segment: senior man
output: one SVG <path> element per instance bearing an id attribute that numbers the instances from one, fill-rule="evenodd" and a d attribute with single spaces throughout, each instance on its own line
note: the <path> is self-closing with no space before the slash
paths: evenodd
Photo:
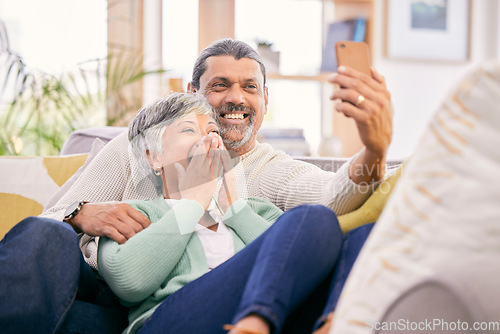
<path id="1" fill-rule="evenodd" d="M 338 110 L 356 121 L 364 148 L 351 162 L 344 165 L 337 173 L 325 172 L 310 164 L 294 160 L 282 152 L 256 141 L 256 135 L 267 111 L 268 97 L 265 68 L 259 55 L 249 46 L 242 42 L 226 39 L 215 43 L 204 50 L 195 63 L 192 80 L 188 85 L 188 90 L 206 96 L 208 100 L 220 114 L 221 135 L 227 148 L 240 156 L 246 176 L 249 196 L 265 197 L 285 211 L 298 205 L 306 203 L 322 204 L 332 209 L 338 215 L 352 211 L 361 205 L 370 195 L 369 189 L 384 177 L 386 154 L 392 135 L 392 124 L 390 95 L 386 88 L 383 77 L 374 71 L 372 78 L 348 68 L 339 68 L 339 73 L 329 81 L 344 88 L 336 89 L 331 98 L 345 100 L 337 106 Z M 125 132 L 107 145 L 86 169 L 78 181 L 56 205 L 45 212 L 42 216 L 62 220 L 66 209 L 74 202 L 88 201 L 71 221 L 76 229 L 95 236 L 107 236 L 122 243 L 147 226 L 149 222 L 125 204 L 108 201 L 150 198 L 156 194 L 156 190 L 129 162 Z M 304 109 L 304 118 L 308 111 Z"/>
<path id="2" fill-rule="evenodd" d="M 71 331 L 74 326 L 90 332 L 113 331 L 123 323 L 123 312 L 111 303 L 107 304 L 100 289 L 95 287 L 102 283 L 94 277 L 90 267 L 96 268 L 96 243 L 92 237 L 106 236 L 122 244 L 150 224 L 147 218 L 126 204 L 120 202 L 124 200 L 153 198 L 157 196 L 156 188 L 134 165 L 129 156 L 127 138 L 125 133 L 108 143 L 90 163 L 79 178 L 59 201 L 40 216 L 27 219 L 10 231 L 0 246 L 0 264 L 10 269 L 0 269 L 0 276 L 9 278 L 10 290 L 3 302 L 15 301 L 9 312 L 0 310 L 0 324 L 10 323 L 12 328 L 23 329 L 27 332 L 39 330 L 50 332 L 60 330 Z M 220 115 L 221 134 L 227 148 L 241 159 L 240 164 L 246 179 L 245 184 L 239 184 L 239 190 L 251 196 L 267 198 L 285 211 L 302 204 L 323 204 L 339 215 L 352 211 L 361 205 L 384 176 L 386 153 L 392 137 L 391 102 L 383 77 L 372 69 L 372 78 L 349 68 L 340 67 L 337 74 L 329 79 L 336 87 L 330 99 L 343 99 L 337 106 L 337 110 L 354 119 L 365 147 L 336 173 L 323 171 L 316 166 L 295 160 L 284 153 L 256 141 L 256 135 L 267 111 L 268 97 L 265 68 L 258 53 L 245 43 L 228 38 L 214 43 L 203 51 L 195 63 L 192 79 L 187 88 L 190 92 L 204 95 Z M 76 231 L 85 233 L 80 243 L 86 263 L 75 253 L 76 235 L 68 229 L 69 225 Z M 74 302 L 74 298 L 99 304 L 90 314 L 87 307 Z M 19 319 L 37 317 L 39 312 L 40 324 L 33 326 Z M 22 253 L 16 245 L 28 240 L 30 245 Z M 13 269 L 13 262 L 25 261 L 23 270 Z M 94 325 L 100 329 L 88 329 L 89 323 L 99 318 L 103 320 Z M 63 287 L 57 285 L 62 279 L 66 280 Z M 18 284 L 28 277 L 28 284 Z M 69 224 L 60 224 L 61 219 Z"/>

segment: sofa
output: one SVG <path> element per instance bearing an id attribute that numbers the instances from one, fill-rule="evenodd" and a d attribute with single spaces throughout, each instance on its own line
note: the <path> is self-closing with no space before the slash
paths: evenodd
<path id="1" fill-rule="evenodd" d="M 401 166 L 401 161 L 389 161 L 390 177 L 386 179 L 362 206 L 353 212 L 338 218 L 345 231 L 370 221 L 377 221 L 350 274 L 336 309 L 331 333 L 480 333 L 500 333 L 500 285 L 497 280 L 500 273 L 500 215 L 499 204 L 500 138 L 500 62 L 494 61 L 477 67 L 461 80 L 438 108 L 410 159 Z M 65 189 L 60 187 L 66 178 L 75 178 L 106 138 L 96 141 L 90 135 L 91 149 L 87 146 L 83 153 L 70 154 L 72 145 L 65 147 L 65 155 L 57 157 L 15 158 L 0 158 L 3 180 L 0 186 L 0 201 L 2 216 L 0 220 L 0 235 L 19 219 L 6 220 L 4 215 L 19 211 L 21 216 L 28 214 L 25 205 L 19 205 L 15 202 L 26 197 L 22 203 L 37 202 L 31 214 L 37 214 L 53 193 Z M 299 157 L 324 169 L 335 171 L 346 159 Z M 18 192 L 5 192 L 16 185 Z M 77 144 L 82 144 L 82 139 L 73 138 Z"/>
<path id="2" fill-rule="evenodd" d="M 498 278 L 500 274 L 500 210 L 498 206 L 500 199 L 500 149 L 500 60 L 483 63 L 469 71 L 459 80 L 437 108 L 410 157 L 404 164 L 404 172 L 360 253 L 346 283 L 336 309 L 331 333 L 500 333 L 500 284 Z"/>
<path id="3" fill-rule="evenodd" d="M 0 157 L 0 171 L 4 177 L 0 186 L 0 239 L 15 224 L 26 217 L 40 214 L 44 207 L 53 205 L 56 197 L 69 188 L 69 184 L 76 179 L 90 161 L 100 150 L 104 145 L 126 129 L 125 127 L 111 127 L 107 126 L 76 130 L 67 139 L 62 148 L 59 156 L 33 157 Z M 341 218 L 347 231 L 366 222 L 376 220 L 382 209 L 395 182 L 396 176 L 384 184 L 383 193 L 371 197 L 366 205 L 362 208 Z M 348 158 L 297 157 L 299 159 L 314 164 L 327 171 L 336 171 Z M 389 173 L 393 172 L 401 165 L 401 160 L 390 160 L 388 164 Z"/>

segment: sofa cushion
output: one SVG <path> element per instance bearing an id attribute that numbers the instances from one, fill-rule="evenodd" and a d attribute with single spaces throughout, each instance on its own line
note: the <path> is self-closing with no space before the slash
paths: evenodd
<path id="1" fill-rule="evenodd" d="M 126 127 L 104 126 L 106 127 L 95 127 L 76 130 L 72 132 L 64 144 L 60 151 L 60 155 L 66 155 L 88 153 L 91 149 L 94 143 L 95 139 L 99 139 L 103 144 L 107 144 L 111 140 L 127 129 Z"/>
<path id="2" fill-rule="evenodd" d="M 79 177 L 83 171 L 95 157 L 105 145 L 105 143 L 101 141 L 102 140 L 98 137 L 94 139 L 94 140 L 91 146 L 90 151 L 86 160 L 84 164 L 79 168 L 77 172 L 72 175 L 50 198 L 45 205 L 44 208 L 45 209 L 53 207 L 59 200 L 71 187 L 76 181 Z"/>
<path id="3" fill-rule="evenodd" d="M 8 230 L 18 222 L 26 217 L 40 214 L 51 196 L 83 165 L 87 157 L 87 153 L 82 155 L 42 157 L 0 157 L 0 173 L 2 176 L 2 182 L 0 185 L 0 238 L 2 238 Z"/>
<path id="4" fill-rule="evenodd" d="M 331 333 L 379 333 L 373 325 L 396 319 L 403 319 L 416 322 L 432 313 L 432 319 L 442 319 L 446 321 L 457 321 L 456 314 L 467 314 L 468 319 L 476 321 L 498 321 L 500 302 L 498 298 L 500 269 L 500 212 L 498 205 L 500 198 L 500 111 L 500 62 L 486 63 L 466 76 L 438 109 L 418 144 L 414 153 L 405 166 L 405 170 L 354 266 L 339 301 Z M 428 291 L 436 291 L 431 299 Z"/>
<path id="5" fill-rule="evenodd" d="M 400 177 L 403 172 L 403 166 L 401 166 L 391 171 L 391 175 L 379 185 L 372 195 L 368 198 L 364 204 L 356 210 L 338 217 L 339 223 L 343 232 L 346 233 L 353 229 L 369 223 L 377 222 L 382 212 Z"/>

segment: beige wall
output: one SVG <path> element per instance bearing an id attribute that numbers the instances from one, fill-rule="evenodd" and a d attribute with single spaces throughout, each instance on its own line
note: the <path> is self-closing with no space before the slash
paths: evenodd
<path id="1" fill-rule="evenodd" d="M 411 153 L 436 108 L 455 82 L 467 71 L 477 64 L 487 59 L 500 59 L 500 27 L 499 23 L 500 11 L 499 0 L 472 0 L 470 58 L 467 62 L 455 64 L 449 64 L 441 62 L 392 60 L 384 57 L 383 46 L 385 14 L 384 7 L 385 0 L 375 0 L 375 38 L 373 47 L 374 65 L 385 77 L 392 94 L 392 99 L 395 107 L 394 132 L 393 140 L 388 154 L 393 157 L 405 157 Z"/>

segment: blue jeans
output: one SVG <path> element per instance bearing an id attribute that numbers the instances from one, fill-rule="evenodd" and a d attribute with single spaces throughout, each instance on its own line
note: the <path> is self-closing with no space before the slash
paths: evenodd
<path id="1" fill-rule="evenodd" d="M 185 286 L 170 296 L 158 307 L 153 315 L 143 324 L 140 333 L 225 333 L 222 325 L 236 322 L 249 314 L 256 314 L 265 318 L 271 325 L 273 333 L 310 333 L 321 324 L 321 318 L 333 311 L 338 298 L 337 289 L 342 287 L 343 283 L 332 282 L 333 277 L 345 279 L 357 253 L 351 249 L 360 249 L 365 238 L 356 238 L 350 243 L 351 236 L 357 232 L 343 236 L 334 212 L 322 206 L 303 205 L 293 209 L 284 214 L 263 234 L 230 259 L 213 270 Z M 341 251 L 347 258 L 341 260 L 339 268 L 337 264 Z M 338 274 L 335 268 L 343 272 Z"/>
<path id="2" fill-rule="evenodd" d="M 120 333 L 127 324 L 127 310 L 119 306 L 98 305 L 108 287 L 102 286 L 89 266 L 84 261 L 79 247 L 77 234 L 67 224 L 54 220 L 30 216 L 13 227 L 0 242 L 0 333 Z"/>
<path id="3" fill-rule="evenodd" d="M 163 303 L 143 330 L 153 332 L 156 328 L 163 332 L 168 328 L 173 332 L 182 333 L 203 318 L 206 322 L 221 316 L 219 321 L 215 324 L 213 333 L 221 332 L 222 324 L 234 322 L 249 312 L 254 312 L 270 318 L 282 325 L 284 333 L 308 333 L 319 316 L 326 315 L 333 310 L 344 282 L 358 252 L 371 228 L 371 224 L 346 233 L 340 249 L 340 238 L 335 216 L 330 210 L 316 206 L 305 206 L 291 210 L 283 215 L 278 222 L 260 237 L 228 261 L 201 278 L 192 282 L 171 296 Z M 0 242 L 0 327 L 2 333 L 120 333 L 127 326 L 127 310 L 111 301 L 112 294 L 105 283 L 96 279 L 95 274 L 84 261 L 78 246 L 77 234 L 66 224 L 58 221 L 37 217 L 29 217 L 12 228 Z M 288 258 L 276 265 L 272 261 L 285 253 L 299 258 L 303 255 L 302 262 L 311 261 L 315 277 L 310 277 L 307 271 L 301 272 L 294 268 L 296 264 Z M 279 278 L 275 272 L 279 269 L 283 274 L 295 271 L 301 273 L 294 286 L 283 282 L 287 277 Z M 263 286 L 259 293 L 249 284 L 260 279 L 267 280 L 267 276 L 273 276 L 274 282 Z M 265 293 L 274 292 L 277 287 L 283 292 L 284 300 L 275 305 Z M 167 327 L 161 329 L 160 312 L 178 312 L 168 316 Z M 324 224 L 331 243 L 327 246 L 321 231 Z M 259 255 L 259 269 L 253 270 L 251 280 L 248 274 L 255 262 Z M 261 309 L 252 305 L 253 301 L 262 301 L 265 307 Z M 303 250 L 295 247 L 301 242 L 307 245 Z M 212 333 L 203 326 L 201 332 Z M 335 253 L 340 261 L 335 265 Z M 285 248 L 282 238 L 287 239 Z M 325 253 L 319 251 L 319 244 Z M 270 247 L 274 244 L 283 247 Z M 281 302 L 287 302 L 286 308 Z M 301 232 L 293 233 L 300 228 Z M 316 264 L 324 268 L 316 268 Z"/>

